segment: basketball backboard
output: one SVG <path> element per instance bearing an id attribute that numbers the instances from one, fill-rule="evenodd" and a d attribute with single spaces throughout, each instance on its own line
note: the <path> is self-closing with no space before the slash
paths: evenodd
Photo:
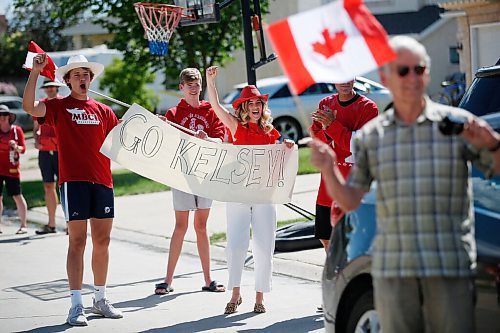
<path id="1" fill-rule="evenodd" d="M 187 15 L 190 17 L 183 17 L 180 22 L 178 26 L 185 26 L 208 23 L 216 23 L 220 22 L 220 11 L 219 4 L 213 0 L 174 0 L 175 5 L 182 7 L 187 9 Z"/>

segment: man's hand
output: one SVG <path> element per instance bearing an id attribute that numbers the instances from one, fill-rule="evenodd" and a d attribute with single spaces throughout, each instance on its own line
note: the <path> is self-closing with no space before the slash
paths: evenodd
<path id="1" fill-rule="evenodd" d="M 41 72 L 48 62 L 48 59 L 46 54 L 37 54 L 33 59 L 32 71 L 37 72 Z"/>
<path id="2" fill-rule="evenodd" d="M 202 130 L 198 130 L 195 134 L 195 137 L 202 139 L 207 140 L 208 136 L 206 132 Z"/>
<path id="3" fill-rule="evenodd" d="M 500 139 L 500 134 L 494 131 L 488 123 L 482 119 L 473 117 L 468 120 L 464 127 L 464 130 L 462 134 L 465 139 L 473 145 L 479 148 L 485 148 L 491 150 L 495 149 L 499 143 Z"/>
<path id="4" fill-rule="evenodd" d="M 308 145 L 311 149 L 311 164 L 322 171 L 332 167 L 336 161 L 336 156 L 334 152 L 330 147 L 330 146 L 323 142 L 317 139 L 313 139 Z"/>
<path id="5" fill-rule="evenodd" d="M 333 110 L 333 111 L 329 108 L 325 106 L 323 109 L 318 109 L 314 112 L 312 114 L 312 119 L 321 123 L 323 128 L 324 129 L 328 128 L 331 124 L 336 118 L 337 112 L 337 110 Z"/>
<path id="6" fill-rule="evenodd" d="M 285 139 L 283 142 L 286 146 L 289 149 L 293 148 L 295 146 L 295 142 L 294 141 L 289 139 Z"/>
<path id="7" fill-rule="evenodd" d="M 218 66 L 211 66 L 206 69 L 206 73 L 207 83 L 213 84 L 218 73 Z"/>

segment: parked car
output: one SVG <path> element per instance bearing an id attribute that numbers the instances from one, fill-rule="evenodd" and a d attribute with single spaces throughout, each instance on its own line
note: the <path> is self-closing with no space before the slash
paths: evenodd
<path id="1" fill-rule="evenodd" d="M 268 104 L 272 114 L 274 127 L 282 134 L 282 139 L 291 139 L 296 142 L 302 138 L 309 135 L 307 130 L 311 124 L 311 114 L 318 106 L 320 100 L 336 92 L 335 85 L 330 82 L 315 83 L 299 95 L 300 105 L 296 105 L 294 98 L 291 94 L 288 85 L 288 79 L 284 76 L 278 76 L 257 81 L 257 86 L 262 94 L 269 94 L 269 100 Z M 392 98 L 389 91 L 385 87 L 378 83 L 363 77 L 357 77 L 354 86 L 355 91 L 373 100 L 381 112 L 391 102 Z M 222 100 L 222 102 L 228 110 L 232 110 L 231 104 L 239 95 L 241 90 L 247 84 L 240 84 L 235 86 L 233 90 L 226 94 Z"/>
<path id="2" fill-rule="evenodd" d="M 376 231 L 375 193 L 373 188 L 364 198 L 362 203 L 358 209 L 348 214 L 344 223 L 338 223 L 334 229 L 335 241 L 330 249 L 323 276 L 324 319 L 326 332 L 380 332 L 377 314 L 374 308 L 372 278 L 370 273 L 371 265 L 371 247 Z M 475 235 L 477 247 L 477 266 L 475 274 L 476 332 L 500 332 L 500 205 L 500 176 L 487 179 L 478 171 L 473 169 L 472 175 L 475 221 Z M 478 70 L 476 77 L 459 106 L 485 119 L 495 130 L 500 131 L 500 66 L 495 66 Z"/>
<path id="3" fill-rule="evenodd" d="M 24 132 L 33 130 L 33 121 L 31 116 L 23 110 L 22 105 L 22 98 L 18 96 L 8 96 L 0 95 L 0 103 L 9 107 L 10 111 L 16 115 L 16 119 L 14 123 L 22 128 Z"/>

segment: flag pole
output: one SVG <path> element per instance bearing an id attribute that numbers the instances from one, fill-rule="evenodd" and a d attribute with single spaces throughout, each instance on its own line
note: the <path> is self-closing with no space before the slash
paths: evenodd
<path id="1" fill-rule="evenodd" d="M 88 91 L 95 94 L 107 99 L 112 102 L 127 108 L 131 108 L 131 105 L 118 100 L 106 95 L 96 91 L 89 89 Z M 170 121 L 166 119 L 165 120 L 166 122 L 175 127 L 190 134 L 194 135 L 197 133 L 196 132 Z M 207 138 L 208 142 L 209 141 L 219 143 L 211 138 Z"/>

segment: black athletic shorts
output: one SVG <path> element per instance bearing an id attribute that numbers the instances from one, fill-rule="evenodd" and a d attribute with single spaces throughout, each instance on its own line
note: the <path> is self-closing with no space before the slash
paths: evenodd
<path id="1" fill-rule="evenodd" d="M 319 205 L 316 205 L 316 209 L 315 226 L 314 230 L 315 232 L 315 237 L 322 240 L 329 240 L 332 232 L 331 219 L 331 211 L 330 207 L 323 206 Z"/>
<path id="2" fill-rule="evenodd" d="M 48 183 L 52 183 L 56 181 L 58 177 L 58 151 L 39 151 L 38 160 L 38 164 L 41 171 L 42 177 L 43 182 Z"/>
<path id="3" fill-rule="evenodd" d="M 9 196 L 13 196 L 21 194 L 21 188 L 20 179 L 15 177 L 11 177 L 5 176 L 0 175 L 0 195 L 2 195 L 4 182 L 5 182 L 7 194 Z"/>
<path id="4" fill-rule="evenodd" d="M 65 215 L 66 221 L 79 220 L 85 220 L 91 218 L 101 219 L 114 217 L 114 194 L 113 189 L 100 184 L 89 182 L 74 181 L 76 182 L 65 182 L 60 186 L 61 202 L 63 210 Z"/>

